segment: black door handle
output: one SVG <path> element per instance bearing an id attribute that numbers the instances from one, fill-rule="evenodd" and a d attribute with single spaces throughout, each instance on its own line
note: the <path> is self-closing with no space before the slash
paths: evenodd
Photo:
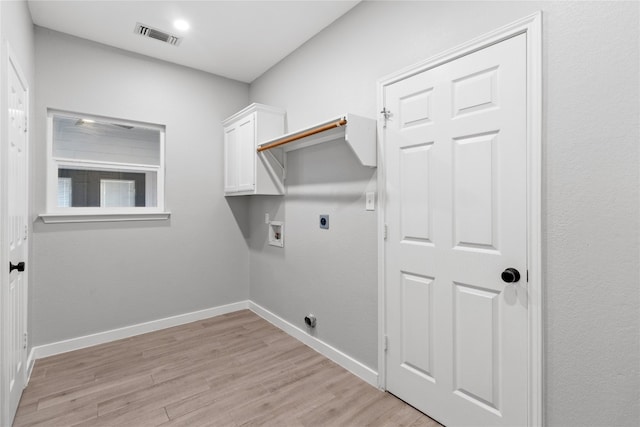
<path id="1" fill-rule="evenodd" d="M 14 264 L 10 262 L 10 273 L 14 270 L 18 270 L 19 272 L 23 272 L 25 269 L 25 262 L 20 262 L 14 265 Z"/>
<path id="2" fill-rule="evenodd" d="M 519 281 L 520 279 L 520 274 L 518 270 L 514 268 L 507 268 L 502 272 L 501 277 L 504 282 L 509 283 L 514 283 Z"/>

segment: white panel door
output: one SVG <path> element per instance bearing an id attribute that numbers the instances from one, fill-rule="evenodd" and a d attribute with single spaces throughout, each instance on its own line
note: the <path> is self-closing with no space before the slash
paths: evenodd
<path id="1" fill-rule="evenodd" d="M 28 169 L 27 144 L 27 89 L 13 65 L 9 60 L 8 81 L 8 135 L 7 206 L 6 231 L 9 261 L 10 262 L 7 297 L 3 304 L 4 317 L 3 336 L 3 362 L 6 375 L 6 384 L 3 384 L 3 392 L 8 394 L 8 415 L 12 420 L 25 385 L 26 353 L 26 307 L 27 275 L 25 268 L 27 261 L 26 239 L 27 235 L 27 215 L 28 189 L 27 185 Z"/>
<path id="2" fill-rule="evenodd" d="M 526 35 L 520 35 L 386 86 L 384 94 L 385 108 L 391 112 L 385 131 L 388 239 L 385 244 L 386 328 L 388 338 L 386 386 L 389 391 L 446 425 L 517 426 L 527 425 L 528 321 L 526 237 Z M 506 283 L 501 274 L 509 267 L 518 270 L 522 277 L 515 283 Z"/>

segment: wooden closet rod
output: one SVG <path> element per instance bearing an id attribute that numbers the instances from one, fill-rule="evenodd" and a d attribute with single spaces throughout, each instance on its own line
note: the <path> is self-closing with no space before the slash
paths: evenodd
<path id="1" fill-rule="evenodd" d="M 267 150 L 278 147 L 285 144 L 319 133 L 335 128 L 343 126 L 347 124 L 347 120 L 343 117 L 342 119 L 323 125 L 316 127 L 291 135 L 280 140 L 275 141 L 269 144 L 264 146 L 260 146 L 257 150 L 257 152 L 261 152 Z"/>

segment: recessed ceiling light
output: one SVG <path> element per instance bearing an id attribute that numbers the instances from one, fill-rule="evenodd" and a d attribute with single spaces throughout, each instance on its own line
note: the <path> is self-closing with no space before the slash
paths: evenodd
<path id="1" fill-rule="evenodd" d="M 184 31 L 188 30 L 190 28 L 190 24 L 186 21 L 181 19 L 174 21 L 174 27 L 179 30 Z"/>

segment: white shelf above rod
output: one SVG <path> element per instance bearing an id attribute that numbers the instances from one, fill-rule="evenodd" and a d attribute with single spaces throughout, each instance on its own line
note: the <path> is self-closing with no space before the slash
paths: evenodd
<path id="1" fill-rule="evenodd" d="M 376 124 L 375 120 L 362 117 L 351 114 L 347 114 L 328 121 L 269 140 L 258 145 L 257 152 L 278 148 L 286 152 L 333 140 L 344 140 L 350 147 L 364 166 L 377 167 L 376 140 Z"/>

